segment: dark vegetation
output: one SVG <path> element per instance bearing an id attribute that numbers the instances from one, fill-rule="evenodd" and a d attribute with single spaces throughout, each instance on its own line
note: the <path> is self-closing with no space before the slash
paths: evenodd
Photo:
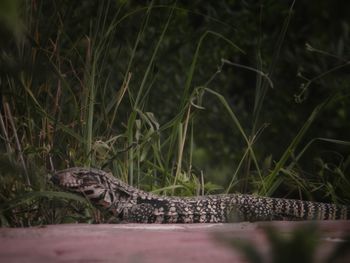
<path id="1" fill-rule="evenodd" d="M 0 83 L 1 87 L 0 168 L 0 220 L 2 226 L 24 226 L 53 223 L 98 221 L 100 216 L 84 199 L 53 188 L 48 179 L 52 171 L 74 166 L 90 166 L 112 171 L 115 175 L 143 189 L 163 194 L 189 195 L 232 192 L 252 193 L 271 196 L 349 204 L 350 196 L 350 24 L 348 12 L 350 5 L 348 1 L 307 0 L 297 1 L 171 1 L 109 1 L 3 0 L 0 5 Z"/>

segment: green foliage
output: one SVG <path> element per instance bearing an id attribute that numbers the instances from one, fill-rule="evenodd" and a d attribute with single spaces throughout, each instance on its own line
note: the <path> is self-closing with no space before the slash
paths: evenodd
<path id="1" fill-rule="evenodd" d="M 191 195 L 234 191 L 311 199 L 344 203 L 349 202 L 349 111 L 350 107 L 348 61 L 349 24 L 341 9 L 339 14 L 325 1 L 298 2 L 264 1 L 264 5 L 251 1 L 226 1 L 213 3 L 152 1 L 146 3 L 134 1 L 90 1 L 78 2 L 49 0 L 45 1 L 5 1 L 0 20 L 7 21 L 0 27 L 1 43 L 0 68 L 1 102 L 0 151 L 7 159 L 0 167 L 3 184 L 1 191 L 1 216 L 3 225 L 25 225 L 68 221 L 69 213 L 79 221 L 99 220 L 99 215 L 81 199 L 75 199 L 69 195 L 57 193 L 48 182 L 46 174 L 69 166 L 91 166 L 109 170 L 125 181 L 147 190 L 162 194 Z M 30 220 L 21 211 L 27 208 L 38 216 Z M 49 215 L 44 210 L 50 206 L 58 212 Z M 324 6 L 323 12 L 314 11 L 315 6 Z"/>
<path id="2" fill-rule="evenodd" d="M 14 37 L 18 40 L 22 37 L 23 32 L 23 27 L 22 22 L 20 18 L 20 1 L 18 0 L 2 0 L 0 3 L 0 21 L 3 25 L 2 31 L 3 30 L 8 31 Z"/>

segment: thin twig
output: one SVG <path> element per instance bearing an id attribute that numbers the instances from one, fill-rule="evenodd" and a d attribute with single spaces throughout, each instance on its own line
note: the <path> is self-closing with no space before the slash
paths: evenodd
<path id="1" fill-rule="evenodd" d="M 0 113 L 0 123 L 1 129 L 3 133 L 5 140 L 5 142 L 7 153 L 11 153 L 13 152 L 11 146 L 7 131 L 6 130 L 5 124 L 1 112 Z"/>
<path id="2" fill-rule="evenodd" d="M 9 104 L 6 102 L 5 101 L 4 106 L 5 110 L 7 113 L 13 132 L 15 139 L 16 145 L 19 153 L 19 157 L 25 174 L 26 176 L 27 183 L 30 187 L 31 185 L 27 169 L 24 159 L 23 153 L 22 152 L 22 148 L 20 142 L 18 138 L 17 132 L 13 118 L 13 117 L 10 110 Z"/>

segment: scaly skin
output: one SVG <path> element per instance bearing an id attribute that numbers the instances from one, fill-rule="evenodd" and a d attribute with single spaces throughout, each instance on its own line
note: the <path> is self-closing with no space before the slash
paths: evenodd
<path id="1" fill-rule="evenodd" d="M 296 200 L 262 197 L 252 195 L 240 194 L 212 195 L 196 197 L 170 197 L 160 196 L 143 191 L 128 185 L 115 177 L 101 170 L 80 168 L 76 167 L 60 171 L 54 174 L 52 178 L 53 183 L 65 190 L 78 193 L 86 197 L 95 205 L 110 212 L 117 218 L 123 222 L 138 223 L 221 223 L 233 221 L 255 221 L 278 220 L 325 220 L 346 219 L 350 218 L 350 210 L 347 206 Z"/>

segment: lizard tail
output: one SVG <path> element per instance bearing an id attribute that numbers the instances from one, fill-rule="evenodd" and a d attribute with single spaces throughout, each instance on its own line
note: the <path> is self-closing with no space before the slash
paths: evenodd
<path id="1" fill-rule="evenodd" d="M 292 200 L 284 199 L 275 199 L 275 204 L 274 204 L 276 215 L 284 216 L 288 218 L 292 217 L 298 220 L 350 220 L 350 207 L 345 205 L 340 205 L 325 203 L 323 203 L 308 201 Z"/>

